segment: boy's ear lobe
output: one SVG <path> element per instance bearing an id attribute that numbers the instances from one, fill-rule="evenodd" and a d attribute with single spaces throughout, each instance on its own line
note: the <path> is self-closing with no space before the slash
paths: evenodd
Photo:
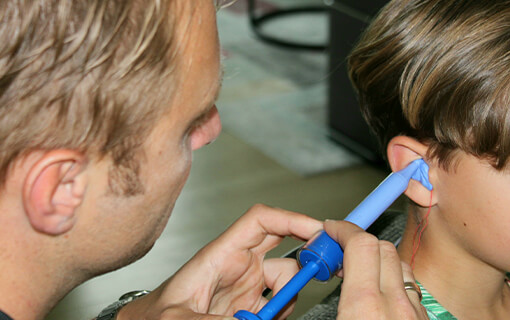
<path id="1" fill-rule="evenodd" d="M 23 185 L 23 203 L 28 220 L 34 229 L 39 232 L 51 235 L 59 235 L 67 232 L 74 226 L 76 215 L 76 210 L 82 203 L 87 185 L 87 179 L 84 170 L 87 165 L 86 158 L 82 153 L 71 150 L 53 150 L 43 154 L 35 163 L 31 165 Z"/>
<path id="2" fill-rule="evenodd" d="M 393 172 L 395 172 L 405 168 L 413 161 L 421 158 L 425 159 L 428 150 L 428 146 L 412 138 L 405 136 L 396 136 L 388 143 L 387 152 L 388 161 Z M 433 194 L 432 204 L 430 191 L 419 182 L 415 180 L 411 179 L 405 194 L 415 203 L 423 207 L 436 204 L 436 198 Z M 430 161 L 426 161 L 429 168 L 429 180 L 433 186 L 434 184 L 434 177 L 435 171 L 432 167 Z"/>

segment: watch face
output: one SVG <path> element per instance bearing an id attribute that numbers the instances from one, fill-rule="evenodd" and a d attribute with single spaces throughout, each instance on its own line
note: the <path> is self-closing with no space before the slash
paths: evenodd
<path id="1" fill-rule="evenodd" d="M 119 310 L 125 305 L 130 302 L 148 294 L 151 291 L 143 290 L 138 290 L 136 291 L 128 292 L 120 297 L 119 300 L 113 303 L 101 311 L 96 320 L 114 320 Z"/>
<path id="2" fill-rule="evenodd" d="M 131 300 L 127 301 L 129 302 L 135 299 L 143 296 L 151 292 L 147 290 L 135 290 L 137 291 L 132 291 L 125 294 L 120 297 L 119 300 L 120 301 L 131 299 Z"/>

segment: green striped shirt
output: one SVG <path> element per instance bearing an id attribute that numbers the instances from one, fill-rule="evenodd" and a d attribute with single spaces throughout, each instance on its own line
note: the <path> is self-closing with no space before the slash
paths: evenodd
<path id="1" fill-rule="evenodd" d="M 458 320 L 454 316 L 443 307 L 422 285 L 422 284 L 416 281 L 420 288 L 422 292 L 423 297 L 421 303 L 425 308 L 427 312 L 429 319 L 434 320 Z"/>

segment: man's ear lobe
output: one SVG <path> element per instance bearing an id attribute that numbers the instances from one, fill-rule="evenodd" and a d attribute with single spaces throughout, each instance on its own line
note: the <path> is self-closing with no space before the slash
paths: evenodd
<path id="1" fill-rule="evenodd" d="M 76 215 L 76 210 L 82 203 L 87 185 L 87 179 L 84 170 L 87 164 L 85 157 L 82 153 L 71 150 L 53 150 L 43 154 L 35 163 L 31 165 L 23 185 L 23 202 L 26 214 L 32 226 L 36 231 L 52 235 L 59 235 L 67 232 L 74 226 Z"/>
<path id="2" fill-rule="evenodd" d="M 405 168 L 413 161 L 421 158 L 424 159 L 429 167 L 429 180 L 434 186 L 434 179 L 435 169 L 431 167 L 431 163 L 425 159 L 429 147 L 412 138 L 405 136 L 396 136 L 388 143 L 387 152 L 388 161 L 393 172 L 395 172 Z M 411 179 L 405 194 L 413 201 L 420 206 L 425 207 L 436 204 L 436 196 L 434 195 L 431 203 L 431 192 L 418 181 Z"/>

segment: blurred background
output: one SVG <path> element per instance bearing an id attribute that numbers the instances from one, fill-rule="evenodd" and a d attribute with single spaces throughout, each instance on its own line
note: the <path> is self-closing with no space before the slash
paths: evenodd
<path id="1" fill-rule="evenodd" d="M 135 264 L 95 279 L 79 287 L 60 303 L 47 319 L 92 319 L 104 308 L 126 292 L 138 289 L 153 289 L 173 274 L 202 247 L 221 233 L 253 204 L 261 203 L 307 214 L 318 219 L 342 219 L 388 174 L 372 138 L 360 115 L 345 69 L 346 56 L 368 21 L 385 3 L 381 0 L 238 0 L 235 4 L 218 12 L 218 25 L 223 51 L 225 73 L 222 93 L 218 102 L 224 129 L 217 142 L 196 152 L 190 178 L 177 203 L 168 226 L 150 253 Z M 326 284 L 312 282 L 301 292 L 295 313 L 290 319 L 296 319 L 309 308 L 320 301 L 339 284 L 336 279 Z M 279 257 L 300 244 L 296 240 L 286 239 L 281 246 L 270 252 L 269 257 Z M 394 207 L 401 208 L 404 202 L 399 200 Z"/>

